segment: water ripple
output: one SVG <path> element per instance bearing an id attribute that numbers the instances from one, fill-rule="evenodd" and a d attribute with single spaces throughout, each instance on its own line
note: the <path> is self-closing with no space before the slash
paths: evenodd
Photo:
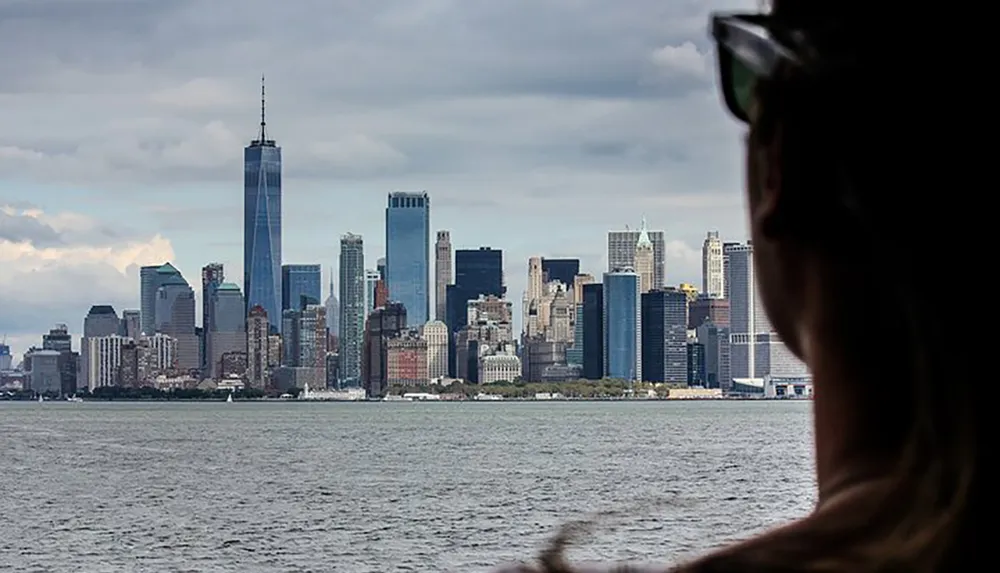
<path id="1" fill-rule="evenodd" d="M 598 516 L 596 528 L 570 555 L 583 560 L 668 561 L 748 535 L 805 513 L 814 502 L 809 404 L 748 402 L 618 403 L 340 404 L 0 403 L 0 475 L 6 492 L 1 498 L 3 564 L 15 571 L 120 572 L 184 571 L 245 573 L 339 571 L 350 573 L 486 571 L 499 564 L 535 554 L 562 523 Z"/>

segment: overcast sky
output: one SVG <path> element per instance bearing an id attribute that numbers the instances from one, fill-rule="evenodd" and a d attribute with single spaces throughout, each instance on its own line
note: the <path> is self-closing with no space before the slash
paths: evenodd
<path id="1" fill-rule="evenodd" d="M 518 307 L 530 255 L 581 257 L 585 273 L 606 271 L 606 231 L 638 226 L 642 217 L 667 235 L 666 281 L 700 283 L 700 246 L 707 230 L 719 230 L 726 239 L 744 239 L 740 128 L 725 114 L 715 91 L 714 62 L 706 30 L 709 9 L 754 8 L 754 0 L 185 0 L 0 0 L 0 183 L 0 330 L 18 355 L 57 322 L 66 322 L 76 338 L 88 308 L 97 302 L 138 309 L 138 266 L 171 260 L 197 289 L 200 266 L 212 261 L 224 262 L 228 280 L 242 282 L 242 147 L 258 133 L 260 74 L 267 74 L 267 130 L 284 150 L 284 263 L 323 263 L 325 298 L 330 266 L 336 269 L 340 236 L 348 231 L 364 235 L 368 266 L 384 251 L 384 209 L 387 192 L 428 190 L 432 200 L 432 229 L 451 229 L 454 248 L 503 248 L 508 289 Z"/>

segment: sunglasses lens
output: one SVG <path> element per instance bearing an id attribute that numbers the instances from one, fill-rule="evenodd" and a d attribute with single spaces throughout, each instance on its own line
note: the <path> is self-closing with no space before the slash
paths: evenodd
<path id="1" fill-rule="evenodd" d="M 745 121 L 748 119 L 750 107 L 753 99 L 757 79 L 755 74 L 742 62 L 737 58 L 729 57 L 729 64 L 728 81 L 725 89 L 729 92 L 726 99 L 732 108 L 733 113 Z"/>

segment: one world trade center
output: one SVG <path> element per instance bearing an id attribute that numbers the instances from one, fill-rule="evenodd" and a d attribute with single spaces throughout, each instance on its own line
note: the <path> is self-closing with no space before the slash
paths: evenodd
<path id="1" fill-rule="evenodd" d="M 262 76 L 261 95 L 261 118 L 258 138 L 252 141 L 244 150 L 244 289 L 247 314 L 252 307 L 260 305 L 266 311 L 271 331 L 276 332 L 281 322 L 281 206 L 281 149 L 274 140 L 267 139 L 266 134 L 264 88 Z"/>

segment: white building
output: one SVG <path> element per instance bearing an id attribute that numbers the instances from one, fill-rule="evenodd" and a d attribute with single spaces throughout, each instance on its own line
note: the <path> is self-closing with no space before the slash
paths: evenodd
<path id="1" fill-rule="evenodd" d="M 479 380 L 480 384 L 489 384 L 503 381 L 512 382 L 521 377 L 521 361 L 517 356 L 505 354 L 497 354 L 482 357 L 480 361 L 480 367 Z"/>
<path id="2" fill-rule="evenodd" d="M 84 347 L 80 355 L 86 354 L 86 378 L 89 390 L 93 391 L 99 387 L 114 385 L 118 369 L 121 364 L 122 346 L 131 339 L 117 335 L 109 336 L 89 337 L 83 339 Z"/>
<path id="3" fill-rule="evenodd" d="M 702 253 L 702 276 L 703 280 L 702 291 L 705 295 L 711 298 L 723 298 L 725 293 L 725 285 L 724 260 L 723 243 L 719 236 L 718 231 L 709 231 L 703 244 Z"/>
<path id="4" fill-rule="evenodd" d="M 421 329 L 421 337 L 427 342 L 427 379 L 432 380 L 447 377 L 449 360 L 448 347 L 448 327 L 444 322 L 433 320 L 425 324 Z"/>

